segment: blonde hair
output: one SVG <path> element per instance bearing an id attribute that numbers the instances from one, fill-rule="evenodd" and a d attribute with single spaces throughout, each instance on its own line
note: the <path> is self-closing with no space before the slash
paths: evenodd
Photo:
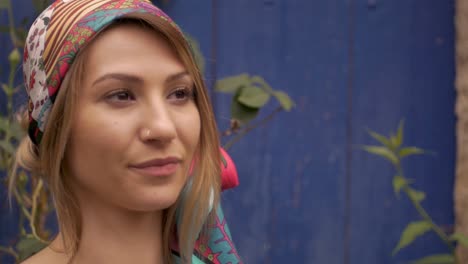
<path id="1" fill-rule="evenodd" d="M 174 234 L 176 233 L 182 261 L 190 263 L 195 243 L 198 238 L 206 240 L 206 230 L 209 224 L 214 220 L 215 208 L 219 201 L 220 183 L 220 162 L 219 139 L 213 111 L 209 96 L 200 71 L 192 54 L 188 43 L 182 34 L 171 24 L 167 21 L 152 15 L 143 13 L 133 13 L 126 15 L 120 22 L 114 23 L 110 27 L 116 26 L 120 23 L 139 21 L 143 27 L 149 27 L 159 34 L 167 41 L 177 54 L 194 80 L 196 92 L 195 101 L 200 115 L 201 125 L 201 131 L 195 159 L 196 163 L 194 172 L 190 181 L 190 186 L 186 186 L 184 193 L 172 206 L 164 210 L 163 219 L 163 256 L 166 263 L 172 263 L 170 244 Z M 22 140 L 17 151 L 15 168 L 19 166 L 30 172 L 32 175 L 42 177 L 46 182 L 53 197 L 60 230 L 67 255 L 74 256 L 79 247 L 81 231 L 81 220 L 80 209 L 76 198 L 73 193 L 64 160 L 65 152 L 70 133 L 76 95 L 79 91 L 85 63 L 85 48 L 77 56 L 62 84 L 52 109 L 40 145 L 36 146 L 27 136 Z M 10 193 L 15 183 L 16 173 L 11 174 Z"/>

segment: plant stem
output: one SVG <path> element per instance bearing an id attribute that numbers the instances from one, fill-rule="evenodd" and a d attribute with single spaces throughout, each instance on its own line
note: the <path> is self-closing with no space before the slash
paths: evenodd
<path id="1" fill-rule="evenodd" d="M 9 25 L 9 31 L 13 46 L 17 48 L 18 44 L 17 35 L 16 37 L 14 22 L 13 9 L 12 4 L 10 0 L 6 0 L 7 2 L 7 9 Z M 7 92 L 7 115 L 8 117 L 12 116 L 13 106 L 13 94 L 9 92 L 8 94 Z M 8 81 L 8 88 L 13 89 L 15 72 L 15 68 L 14 70 L 12 65 L 11 64 L 10 69 Z M 10 140 L 8 133 L 7 132 L 6 141 Z"/>
<path id="2" fill-rule="evenodd" d="M 13 192 L 14 195 L 17 203 L 18 203 L 21 208 L 27 208 L 26 204 L 25 204 L 24 200 L 21 196 L 21 195 L 18 191 L 18 189 L 14 189 Z M 25 216 L 29 218 L 30 218 L 30 214 L 28 213 L 25 213 Z M 25 211 L 27 212 L 27 210 Z"/>
<path id="3" fill-rule="evenodd" d="M 425 209 L 421 206 L 419 202 L 411 198 L 409 194 L 409 188 L 410 187 L 406 186 L 402 188 L 404 191 L 410 199 L 413 205 L 418 212 L 425 221 L 429 223 L 434 231 L 447 245 L 452 252 L 453 254 L 455 249 L 452 243 L 449 238 L 445 233 L 445 232 L 438 227 L 434 222 Z"/>
<path id="4" fill-rule="evenodd" d="M 43 186 L 43 180 L 41 179 L 40 178 L 33 193 L 32 200 L 32 206 L 31 213 L 30 226 L 33 236 L 38 240 L 42 242 L 47 243 L 39 237 L 36 230 L 36 224 L 35 226 L 37 215 L 36 217 L 37 211 L 37 206 L 38 208 L 37 202 Z"/>
<path id="5" fill-rule="evenodd" d="M 408 197 L 419 214 L 424 220 L 426 222 L 430 225 L 432 229 L 443 242 L 447 245 L 450 250 L 452 254 L 455 254 L 455 248 L 446 233 L 437 225 L 435 223 L 431 217 L 423 207 L 420 203 L 420 202 L 414 199 L 413 198 L 410 194 L 410 189 L 409 185 L 405 185 L 402 189 Z M 405 179 L 403 171 L 399 162 L 396 164 L 396 168 L 399 175 Z"/>
<path id="6" fill-rule="evenodd" d="M 0 246 L 0 252 L 1 252 L 11 255 L 16 259 L 14 260 L 18 260 L 19 259 L 19 255 L 14 251 L 12 247 L 7 248 L 2 246 Z"/>
<path id="7" fill-rule="evenodd" d="M 13 13 L 12 4 L 10 0 L 6 0 L 7 2 L 7 9 L 9 24 L 9 31 L 12 42 L 14 47 L 16 47 L 18 46 L 18 42 L 17 37 L 15 32 L 14 19 Z"/>
<path id="8" fill-rule="evenodd" d="M 11 117 L 13 114 L 13 93 L 8 93 L 7 96 L 7 116 Z M 13 89 L 14 79 L 14 69 L 11 69 L 9 75 L 9 88 Z M 9 140 L 10 135 L 7 132 L 7 136 L 6 140 Z M 12 120 L 8 119 L 7 122 L 9 122 Z M 6 131 L 8 132 L 8 130 Z"/>
<path id="9" fill-rule="evenodd" d="M 260 126 L 265 124 L 271 120 L 277 113 L 283 110 L 284 109 L 280 106 L 279 106 L 271 113 L 266 117 L 255 124 L 249 126 L 245 128 L 241 131 L 233 138 L 226 143 L 223 147 L 224 149 L 229 150 L 232 146 L 234 144 L 237 142 L 250 131 Z"/>

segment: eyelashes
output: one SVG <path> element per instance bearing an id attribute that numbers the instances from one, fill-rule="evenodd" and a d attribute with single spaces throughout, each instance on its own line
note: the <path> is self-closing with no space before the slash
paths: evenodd
<path id="1" fill-rule="evenodd" d="M 191 100 L 195 98 L 195 88 L 193 87 L 178 87 L 180 88 L 176 88 L 169 96 L 176 100 L 180 101 Z"/>
<path id="2" fill-rule="evenodd" d="M 194 86 L 181 86 L 172 90 L 166 97 L 167 101 L 173 102 L 179 104 L 192 100 L 196 99 L 196 90 Z M 132 89 L 122 88 L 123 89 L 118 89 L 111 92 L 105 96 L 105 100 L 114 103 L 122 104 L 123 103 L 129 103 L 137 100 L 137 96 L 135 94 Z"/>
<path id="3" fill-rule="evenodd" d="M 110 93 L 110 94 L 106 96 L 106 99 L 112 101 L 127 101 L 134 100 L 135 98 L 132 92 L 126 89 L 120 89 Z"/>

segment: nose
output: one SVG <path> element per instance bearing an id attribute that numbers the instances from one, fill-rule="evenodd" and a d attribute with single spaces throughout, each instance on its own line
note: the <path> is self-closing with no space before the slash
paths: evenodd
<path id="1" fill-rule="evenodd" d="M 152 142 L 167 143 L 171 141 L 176 138 L 177 133 L 174 119 L 169 109 L 161 102 L 156 103 L 150 103 L 145 107 L 144 116 L 142 119 L 142 123 L 139 132 L 141 140 L 145 142 Z"/>

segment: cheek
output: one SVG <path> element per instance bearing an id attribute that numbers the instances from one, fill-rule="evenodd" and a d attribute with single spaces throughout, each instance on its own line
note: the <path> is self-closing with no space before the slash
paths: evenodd
<path id="1" fill-rule="evenodd" d="M 182 136 L 181 137 L 184 142 L 185 140 L 186 145 L 190 146 L 192 153 L 198 145 L 200 139 L 201 127 L 201 121 L 199 113 L 197 109 L 195 108 L 191 113 L 190 115 L 186 115 L 179 121 L 182 132 Z"/>
<path id="2" fill-rule="evenodd" d="M 106 151 L 106 149 L 119 148 L 119 143 L 123 143 L 125 131 L 125 126 L 120 125 L 120 122 L 116 121 L 101 119 L 94 116 L 90 115 L 86 118 L 78 119 L 76 123 L 78 125 L 72 127 L 72 131 L 70 139 L 71 147 L 76 152 L 81 152 Z M 120 141 L 116 140 L 120 138 Z"/>
<path id="3" fill-rule="evenodd" d="M 107 164 L 114 160 L 114 162 L 120 160 L 117 155 L 127 148 L 131 135 L 129 124 L 123 125 L 123 120 L 114 118 L 108 115 L 101 115 L 99 111 L 93 111 L 93 115 L 87 111 L 81 111 L 81 113 L 74 117 L 70 138 L 66 153 L 68 163 L 72 173 L 77 177 L 85 175 L 95 174 L 110 164 Z"/>

